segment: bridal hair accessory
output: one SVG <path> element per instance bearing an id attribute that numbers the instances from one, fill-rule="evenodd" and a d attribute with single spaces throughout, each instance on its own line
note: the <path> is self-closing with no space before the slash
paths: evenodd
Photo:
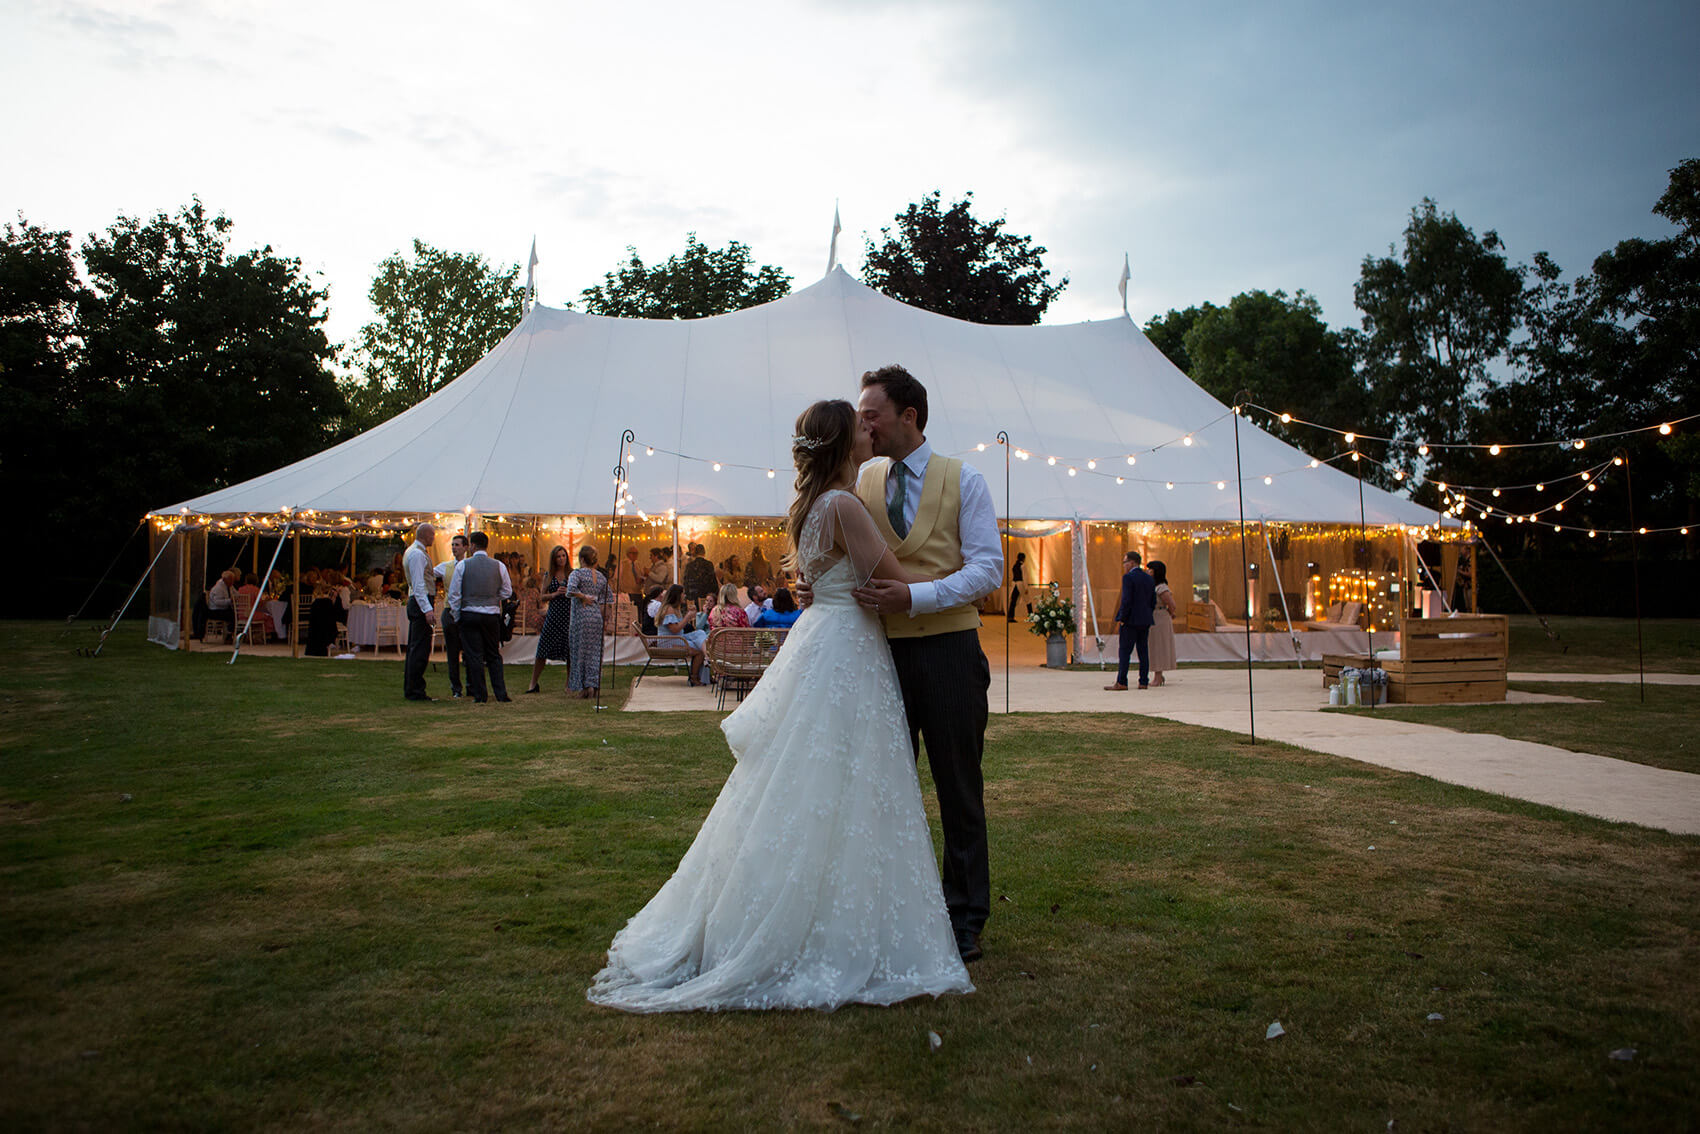
<path id="1" fill-rule="evenodd" d="M 824 439 L 804 436 L 794 436 L 791 440 L 793 447 L 812 451 L 828 443 Z"/>

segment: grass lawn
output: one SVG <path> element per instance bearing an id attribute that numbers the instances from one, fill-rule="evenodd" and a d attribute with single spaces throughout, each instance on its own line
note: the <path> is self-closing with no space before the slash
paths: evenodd
<path id="1" fill-rule="evenodd" d="M 498 705 L 402 703 L 398 665 L 167 654 L 126 626 L 98 660 L 81 659 L 48 624 L 0 623 L 0 872 L 0 1123 L 6 1128 L 466 1129 L 839 1127 L 1159 1129 L 1474 1129 L 1694 1128 L 1700 1109 L 1700 840 L 1598 821 L 1222 732 L 1112 714 L 993 717 L 986 761 L 996 903 L 973 996 L 841 1012 L 630 1017 L 590 1007 L 582 995 L 613 933 L 671 873 L 730 767 L 712 714 L 599 714 L 556 693 Z"/>
<path id="2" fill-rule="evenodd" d="M 1637 628 L 1634 619 L 1550 616 L 1545 620 L 1557 638 L 1549 638 L 1537 619 L 1528 615 L 1511 615 L 1510 669 L 1519 672 L 1592 673 L 1633 673 L 1637 671 Z M 1700 673 L 1700 619 L 1644 619 L 1641 629 L 1642 648 L 1648 672 Z"/>

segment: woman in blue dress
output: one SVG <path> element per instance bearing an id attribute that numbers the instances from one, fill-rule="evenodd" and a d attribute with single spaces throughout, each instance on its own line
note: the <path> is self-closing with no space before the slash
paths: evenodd
<path id="1" fill-rule="evenodd" d="M 665 592 L 661 607 L 656 617 L 658 636 L 683 638 L 691 652 L 689 684 L 694 686 L 707 684 L 707 669 L 704 651 L 708 633 L 686 626 L 694 626 L 694 622 L 687 622 L 683 585 L 674 584 Z"/>
<path id="2" fill-rule="evenodd" d="M 568 690 L 579 692 L 581 698 L 590 698 L 599 687 L 604 638 L 603 604 L 613 602 L 613 597 L 606 579 L 596 567 L 598 556 L 594 547 L 586 543 L 577 554 L 580 564 L 567 579 L 567 593 L 572 606 Z"/>

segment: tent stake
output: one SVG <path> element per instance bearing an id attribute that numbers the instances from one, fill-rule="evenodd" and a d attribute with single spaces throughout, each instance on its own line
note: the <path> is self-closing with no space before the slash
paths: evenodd
<path id="1" fill-rule="evenodd" d="M 1250 623 L 1251 615 L 1249 568 L 1246 546 L 1245 519 L 1239 426 L 1242 408 L 1251 398 L 1250 391 L 1242 389 L 1235 397 L 1235 404 L 1233 408 L 1236 467 L 1236 484 L 1239 512 L 1239 534 L 1242 557 L 1242 584 L 1246 600 L 1246 663 L 1248 698 L 1248 715 L 1250 743 L 1256 745 L 1255 726 L 1255 696 L 1254 689 Z"/>

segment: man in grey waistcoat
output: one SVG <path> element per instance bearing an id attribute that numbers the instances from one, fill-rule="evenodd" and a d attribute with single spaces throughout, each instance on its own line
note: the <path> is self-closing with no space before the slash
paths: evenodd
<path id="1" fill-rule="evenodd" d="M 501 602 L 514 593 L 507 567 L 487 554 L 489 540 L 486 532 L 470 532 L 472 554 L 462 562 L 451 583 L 448 604 L 459 628 L 466 665 L 466 685 L 474 701 L 481 703 L 488 701 L 485 672 L 489 671 L 489 690 L 498 702 L 509 702 L 501 654 Z"/>

